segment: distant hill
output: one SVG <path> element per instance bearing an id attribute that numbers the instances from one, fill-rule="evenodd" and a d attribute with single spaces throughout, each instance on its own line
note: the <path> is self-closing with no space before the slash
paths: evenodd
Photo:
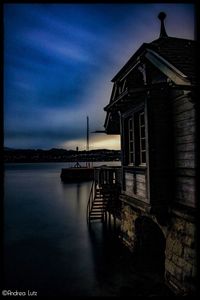
<path id="1" fill-rule="evenodd" d="M 4 151 L 4 161 L 7 162 L 64 162 L 77 161 L 75 160 L 82 161 L 113 161 L 120 160 L 120 151 L 116 150 L 101 149 L 95 150 L 91 150 L 87 152 L 86 150 L 79 151 L 71 150 L 60 149 L 54 148 L 48 150 L 36 149 L 13 149 L 5 146 Z"/>
<path id="2" fill-rule="evenodd" d="M 12 151 L 17 149 L 6 147 L 4 147 L 4 151 Z"/>

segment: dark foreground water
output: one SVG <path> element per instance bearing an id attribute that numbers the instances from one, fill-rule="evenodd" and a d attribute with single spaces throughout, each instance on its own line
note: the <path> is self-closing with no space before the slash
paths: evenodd
<path id="1" fill-rule="evenodd" d="M 144 280 L 139 280 L 131 263 L 132 257 L 121 245 L 109 230 L 104 228 L 101 223 L 92 224 L 91 230 L 88 229 L 86 219 L 86 208 L 91 182 L 87 182 L 76 184 L 63 184 L 60 179 L 60 170 L 68 164 L 62 163 L 40 163 L 36 164 L 9 164 L 5 165 L 4 204 L 4 264 L 4 288 L 8 290 L 28 293 L 34 291 L 39 295 L 47 296 L 122 296 L 130 292 L 134 294 L 142 294 Z"/>

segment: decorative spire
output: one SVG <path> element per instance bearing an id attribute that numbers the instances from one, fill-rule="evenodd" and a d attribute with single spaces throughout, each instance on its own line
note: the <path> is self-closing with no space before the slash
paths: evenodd
<path id="1" fill-rule="evenodd" d="M 168 36 L 165 29 L 164 20 L 166 18 L 166 14 L 164 12 L 160 12 L 158 15 L 158 19 L 159 18 L 161 22 L 160 33 L 160 38 L 164 37 L 168 37 Z"/>

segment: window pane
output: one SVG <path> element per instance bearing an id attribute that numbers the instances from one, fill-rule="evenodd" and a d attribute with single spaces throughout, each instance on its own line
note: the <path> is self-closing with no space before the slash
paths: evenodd
<path id="1" fill-rule="evenodd" d="M 146 152 L 141 152 L 142 156 L 141 159 L 142 159 L 141 163 L 146 163 Z"/>
<path id="2" fill-rule="evenodd" d="M 129 152 L 129 164 L 133 164 L 134 160 L 134 130 L 133 132 L 134 126 L 134 122 L 133 117 L 132 117 L 128 119 L 128 140 L 129 138 L 128 142 L 129 150 L 128 148 Z"/>
<path id="3" fill-rule="evenodd" d="M 129 120 L 129 130 L 132 130 L 133 128 L 133 122 L 132 118 L 130 119 Z"/>
<path id="4" fill-rule="evenodd" d="M 131 131 L 129 131 L 129 141 L 132 141 L 133 139 L 133 132 Z"/>
<path id="5" fill-rule="evenodd" d="M 141 150 L 145 150 L 146 149 L 145 144 L 145 139 L 141 139 Z"/>
<path id="6" fill-rule="evenodd" d="M 144 138 L 145 136 L 145 127 L 141 127 L 140 129 L 141 131 L 141 138 Z"/>
<path id="7" fill-rule="evenodd" d="M 133 163 L 133 153 L 129 153 L 129 163 Z"/>
<path id="8" fill-rule="evenodd" d="M 140 116 L 140 125 L 144 125 L 145 121 L 144 120 L 144 113 L 141 113 Z"/>

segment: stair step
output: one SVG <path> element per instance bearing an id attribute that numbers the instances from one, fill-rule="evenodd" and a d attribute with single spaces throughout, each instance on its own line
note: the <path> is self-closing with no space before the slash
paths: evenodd
<path id="1" fill-rule="evenodd" d="M 111 191 L 109 186 L 102 187 L 98 185 L 95 185 L 95 192 L 93 195 L 94 199 L 93 200 L 92 207 L 89 214 L 89 221 L 102 221 L 103 219 L 104 214 L 109 204 L 109 208 L 112 209 L 112 205 L 110 202 L 110 200 L 114 199 L 114 194 L 112 194 L 112 191 Z"/>
<path id="2" fill-rule="evenodd" d="M 97 199 L 92 202 L 94 203 L 104 203 L 106 201 L 102 200 L 97 200 Z"/>
<path id="3" fill-rule="evenodd" d="M 92 201 L 95 202 L 101 202 L 105 201 L 104 198 L 96 198 Z"/>
<path id="4" fill-rule="evenodd" d="M 103 215 L 90 215 L 90 218 L 99 218 L 99 219 L 103 218 Z"/>

